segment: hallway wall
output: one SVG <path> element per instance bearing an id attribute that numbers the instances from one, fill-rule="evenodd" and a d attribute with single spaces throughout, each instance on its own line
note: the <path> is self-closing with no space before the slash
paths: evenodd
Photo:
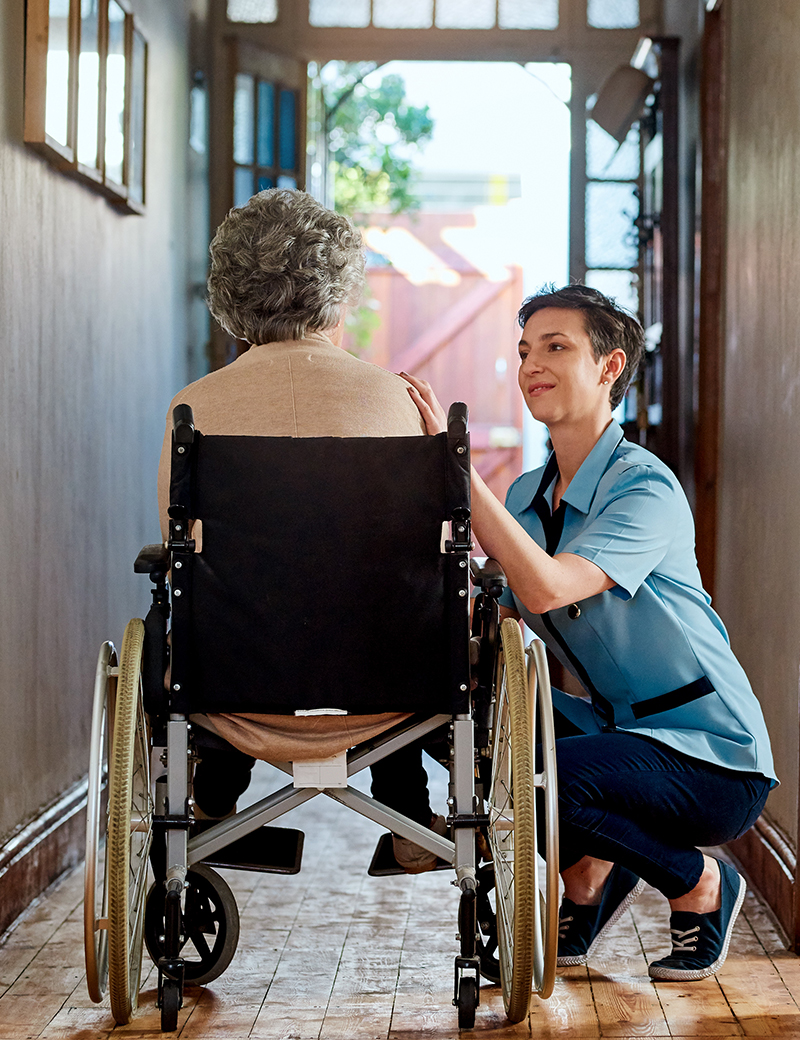
<path id="1" fill-rule="evenodd" d="M 797 75 L 797 54 L 800 47 L 800 7 L 795 0 L 775 0 L 768 4 L 754 4 L 746 0 L 724 0 L 730 4 L 730 119 L 728 188 L 726 340 L 720 481 L 716 604 L 727 625 L 734 646 L 764 707 L 783 786 L 771 794 L 766 813 L 797 843 L 798 725 L 798 671 L 800 664 L 800 288 L 800 86 Z"/>
<path id="2" fill-rule="evenodd" d="M 0 845 L 80 779 L 86 770 L 93 672 L 100 642 L 109 637 L 119 646 L 126 619 L 147 609 L 149 582 L 132 574 L 132 562 L 141 545 L 158 539 L 155 482 L 165 412 L 172 394 L 185 380 L 187 285 L 185 246 L 189 69 L 189 0 L 131 0 L 133 13 L 149 44 L 148 77 L 146 216 L 121 215 L 98 195 L 60 173 L 23 144 L 24 0 L 5 0 L 0 7 L 0 478 Z"/>

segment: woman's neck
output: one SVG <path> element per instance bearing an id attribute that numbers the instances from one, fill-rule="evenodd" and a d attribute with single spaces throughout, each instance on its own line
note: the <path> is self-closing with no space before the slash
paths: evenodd
<path id="1" fill-rule="evenodd" d="M 611 422 L 610 414 L 596 417 L 593 421 L 564 425 L 554 425 L 548 429 L 558 465 L 559 476 L 556 485 L 553 498 L 553 509 L 558 508 L 562 497 L 577 472 Z"/>

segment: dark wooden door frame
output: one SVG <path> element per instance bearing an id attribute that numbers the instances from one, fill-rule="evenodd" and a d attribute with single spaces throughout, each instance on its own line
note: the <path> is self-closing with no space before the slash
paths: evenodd
<path id="1" fill-rule="evenodd" d="M 698 382 L 698 411 L 695 434 L 696 530 L 698 560 L 705 588 L 713 595 L 716 573 L 720 439 L 723 406 L 725 343 L 725 321 L 729 71 L 727 42 L 730 12 L 728 0 L 720 0 L 706 13 L 703 39 L 701 89 L 702 194 Z M 787 837 L 763 815 L 747 833 L 728 846 L 783 928 L 793 951 L 800 952 L 800 878 L 797 854 Z"/>

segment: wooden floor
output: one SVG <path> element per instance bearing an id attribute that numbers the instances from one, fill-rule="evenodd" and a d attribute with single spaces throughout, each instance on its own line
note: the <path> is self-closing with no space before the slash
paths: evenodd
<path id="1" fill-rule="evenodd" d="M 241 911 L 241 937 L 237 953 L 228 971 L 207 989 L 189 989 L 178 1026 L 181 1039 L 268 1040 L 408 1040 L 457 1038 L 456 1010 L 451 1006 L 457 896 L 448 871 L 414 877 L 370 878 L 364 873 L 380 831 L 374 825 L 321 796 L 283 819 L 307 831 L 303 870 L 295 877 L 227 872 Z M 461 1036 L 558 1038 L 574 1040 L 589 1038 L 800 1036 L 800 960 L 785 951 L 761 905 L 749 894 L 737 925 L 729 958 L 720 977 L 690 984 L 650 983 L 646 961 L 667 951 L 668 904 L 650 889 L 607 937 L 590 967 L 560 970 L 553 997 L 544 1003 L 534 996 L 529 1020 L 511 1028 L 505 1021 L 500 990 L 484 984 L 474 1030 Z M 155 1000 L 155 976 L 147 960 L 139 1010 L 131 1024 L 115 1028 L 107 1004 L 91 1004 L 83 980 L 81 873 L 63 879 L 0 940 L 0 1039 L 92 1040 L 109 1036 L 134 1038 L 160 1035 Z"/>

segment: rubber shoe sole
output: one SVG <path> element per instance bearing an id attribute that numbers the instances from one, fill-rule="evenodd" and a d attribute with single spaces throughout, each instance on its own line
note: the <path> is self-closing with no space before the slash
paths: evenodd
<path id="1" fill-rule="evenodd" d="M 712 964 L 704 968 L 690 969 L 685 969 L 670 967 L 656 962 L 648 968 L 650 977 L 657 981 L 698 981 L 715 975 L 721 968 L 726 960 L 735 923 L 742 905 L 746 891 L 746 884 L 744 879 L 737 873 L 739 884 L 739 890 L 728 921 L 720 954 Z"/>

